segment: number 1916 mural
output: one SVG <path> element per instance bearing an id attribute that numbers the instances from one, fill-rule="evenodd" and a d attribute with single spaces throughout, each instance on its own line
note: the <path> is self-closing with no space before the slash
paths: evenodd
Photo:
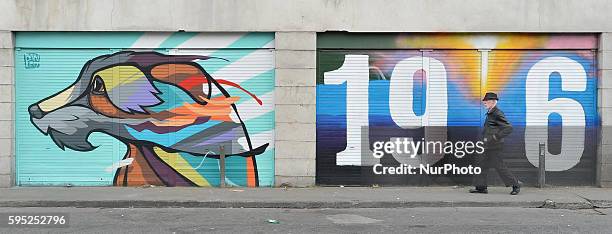
<path id="1" fill-rule="evenodd" d="M 227 183 L 234 186 L 270 186 L 272 182 L 270 159 L 273 122 L 271 104 L 273 80 L 273 68 L 270 51 L 258 49 L 274 42 L 270 35 L 247 35 L 235 35 L 220 41 L 230 47 L 245 43 L 249 49 L 241 48 L 224 55 L 223 50 L 213 51 L 176 50 L 163 53 L 163 48 L 152 51 L 131 51 L 127 49 L 94 57 L 84 63 L 72 83 L 50 95 L 32 103 L 26 108 L 31 124 L 54 143 L 58 149 L 105 158 L 106 165 L 102 164 L 92 174 L 105 170 L 106 174 L 100 180 L 112 175 L 112 184 L 118 186 L 160 185 L 165 186 L 210 186 L 220 184 L 218 159 L 222 150 L 227 159 Z M 39 66 L 33 69 L 24 66 L 17 79 L 27 79 L 25 75 L 29 73 L 44 76 L 36 71 L 47 66 L 53 71 L 53 61 L 45 65 L 46 59 L 65 59 L 64 63 L 71 63 L 70 50 L 56 51 L 55 55 L 43 49 L 38 49 Z M 206 35 L 162 34 L 148 35 L 140 35 L 136 42 L 146 43 L 155 38 L 163 38 L 166 43 L 176 39 L 184 44 L 205 41 L 199 45 L 218 42 L 219 38 L 209 39 Z M 64 178 L 60 181 L 46 180 L 32 182 L 30 173 L 26 172 L 34 166 L 28 163 L 27 150 L 22 149 L 18 169 L 30 179 L 31 184 L 45 184 L 62 183 L 79 184 L 79 178 L 73 180 Z M 89 140 L 93 134 L 102 134 L 112 137 L 110 152 L 100 151 Z M 42 152 L 32 161 L 53 164 L 54 153 Z M 35 96 L 29 93 L 31 88 L 18 84 L 18 95 Z M 58 82 L 51 79 L 39 78 L 40 88 L 46 90 L 45 83 Z M 21 144 L 29 140 L 30 134 L 18 134 L 18 140 Z M 88 177 L 87 173 L 72 173 L 74 177 Z M 69 165 L 55 165 L 69 170 Z M 27 185 L 24 176 L 20 183 Z M 46 170 L 43 164 L 39 169 Z"/>
<path id="2" fill-rule="evenodd" d="M 506 138 L 503 152 L 506 163 L 520 179 L 528 184 L 536 184 L 540 142 L 545 144 L 547 181 L 552 184 L 590 185 L 594 182 L 598 124 L 596 88 L 597 82 L 594 51 L 598 42 L 594 35 L 496 34 L 467 34 L 353 34 L 331 33 L 320 35 L 318 39 L 317 106 L 317 183 L 322 184 L 410 184 L 421 185 L 470 184 L 473 174 L 473 158 L 483 150 L 478 148 L 486 112 L 480 101 L 486 92 L 496 92 L 500 98 L 498 105 L 514 127 L 514 131 Z"/>

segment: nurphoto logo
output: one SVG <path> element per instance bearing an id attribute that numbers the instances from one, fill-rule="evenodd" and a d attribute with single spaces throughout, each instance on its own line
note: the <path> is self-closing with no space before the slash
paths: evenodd
<path id="1" fill-rule="evenodd" d="M 485 150 L 483 141 L 430 141 L 423 138 L 419 141 L 413 141 L 412 138 L 402 137 L 404 138 L 393 138 L 389 141 L 377 141 L 372 144 L 372 156 L 377 159 L 381 158 L 386 154 L 391 154 L 395 156 L 406 157 L 413 159 L 418 155 L 425 157 L 432 155 L 451 154 L 460 159 L 469 154 L 482 154 Z M 472 166 L 458 166 L 455 164 L 444 164 L 440 166 L 433 166 L 428 163 L 421 163 L 417 165 L 402 163 L 398 166 L 384 166 L 380 162 L 373 165 L 372 169 L 375 175 L 414 175 L 418 174 L 425 175 L 446 175 L 450 174 L 461 175 L 472 175 L 481 173 L 481 168 Z"/>

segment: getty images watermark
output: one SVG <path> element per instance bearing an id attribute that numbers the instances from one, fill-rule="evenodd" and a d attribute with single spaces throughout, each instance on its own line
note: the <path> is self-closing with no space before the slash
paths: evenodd
<path id="1" fill-rule="evenodd" d="M 382 158 L 385 154 L 400 155 L 413 159 L 419 155 L 446 155 L 451 154 L 458 158 L 462 158 L 469 154 L 482 154 L 485 150 L 483 141 L 433 141 L 422 139 L 417 141 L 405 137 L 403 138 L 395 138 L 388 141 L 375 141 L 372 145 L 372 156 L 377 159 Z M 458 166 L 454 164 L 444 164 L 440 166 L 433 166 L 428 163 L 420 163 L 416 166 L 410 164 L 402 163 L 398 166 L 385 166 L 380 163 L 375 163 L 372 168 L 374 174 L 379 175 L 447 175 L 451 174 L 462 175 L 472 175 L 481 173 L 481 168 L 472 166 Z"/>

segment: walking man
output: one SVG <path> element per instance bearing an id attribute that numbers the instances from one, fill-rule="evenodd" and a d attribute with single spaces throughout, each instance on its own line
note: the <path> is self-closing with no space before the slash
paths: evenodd
<path id="1" fill-rule="evenodd" d="M 520 191 L 521 184 L 503 162 L 502 157 L 502 151 L 505 137 L 509 135 L 512 131 L 512 126 L 506 118 L 503 112 L 498 108 L 496 106 L 498 99 L 497 94 L 488 91 L 482 101 L 487 110 L 486 119 L 484 124 L 483 137 L 484 146 L 485 150 L 484 153 L 476 156 L 476 166 L 482 167 L 481 174 L 475 175 L 474 180 L 475 189 L 470 189 L 469 193 L 488 193 L 487 186 L 487 177 L 490 166 L 494 167 L 507 187 L 512 186 L 511 195 L 517 195 Z"/>

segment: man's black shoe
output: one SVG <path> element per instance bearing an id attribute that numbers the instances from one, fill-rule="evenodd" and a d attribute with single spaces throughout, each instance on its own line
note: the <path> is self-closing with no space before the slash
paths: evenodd
<path id="1" fill-rule="evenodd" d="M 486 189 L 471 189 L 470 188 L 469 193 L 479 193 L 488 194 L 488 190 Z"/>
<path id="2" fill-rule="evenodd" d="M 518 184 L 519 185 L 513 186 L 512 187 L 513 189 L 510 194 L 513 195 L 518 195 L 520 193 L 520 189 L 523 183 L 519 181 Z"/>

